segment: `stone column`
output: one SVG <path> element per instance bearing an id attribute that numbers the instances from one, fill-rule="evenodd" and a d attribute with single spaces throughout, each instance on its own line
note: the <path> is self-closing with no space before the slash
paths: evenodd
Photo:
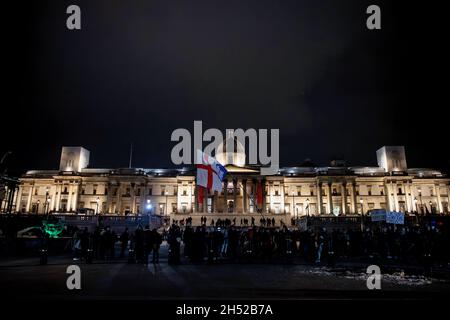
<path id="1" fill-rule="evenodd" d="M 195 198 L 194 205 L 194 210 L 195 212 L 199 212 L 198 194 L 198 187 L 195 183 L 194 190 L 194 200 Z"/>
<path id="2" fill-rule="evenodd" d="M 132 213 L 136 213 L 136 204 L 135 206 L 136 198 L 135 187 L 136 187 L 134 183 L 131 183 L 130 186 L 131 196 L 130 194 L 131 202 L 131 211 Z M 167 211 L 168 213 L 168 210 Z"/>
<path id="3" fill-rule="evenodd" d="M 406 211 L 409 212 L 413 211 L 412 210 L 411 207 L 412 209 L 410 198 L 411 198 L 410 193 L 409 185 L 409 181 L 407 181 L 405 185 L 404 183 L 405 193 Z"/>
<path id="4" fill-rule="evenodd" d="M 122 212 L 121 207 L 121 192 L 122 194 L 121 187 L 121 183 L 119 183 L 117 187 L 116 204 L 116 211 L 120 214 Z M 160 209 L 158 208 L 157 208 L 158 210 Z"/>
<path id="5" fill-rule="evenodd" d="M 391 202 L 391 194 L 389 186 L 389 184 L 386 180 L 384 183 L 385 195 L 386 202 L 387 208 L 385 208 L 389 211 L 392 211 Z"/>
<path id="6" fill-rule="evenodd" d="M 23 190 L 23 188 L 20 184 L 18 190 L 15 201 L 15 205 L 16 203 L 15 210 L 16 212 L 20 212 L 21 210 L 21 205 L 22 201 L 21 201 Z"/>
<path id="7" fill-rule="evenodd" d="M 68 193 L 68 200 L 67 202 L 68 206 L 67 210 L 70 211 L 73 209 L 72 206 L 72 184 L 69 184 L 68 191 L 69 195 Z"/>
<path id="8" fill-rule="evenodd" d="M 233 203 L 234 201 L 233 208 L 233 213 L 236 213 L 237 211 L 237 180 L 235 179 L 233 179 Z"/>
<path id="9" fill-rule="evenodd" d="M 247 211 L 247 179 L 243 179 L 242 181 L 243 185 L 243 213 L 246 213 Z"/>
<path id="10" fill-rule="evenodd" d="M 192 182 L 189 182 L 188 185 L 189 189 L 188 192 L 189 198 L 188 207 L 189 209 L 187 210 L 192 210 L 192 201 L 193 191 L 192 193 L 193 189 Z"/>
<path id="11" fill-rule="evenodd" d="M 52 193 L 51 197 L 51 201 L 49 209 L 49 211 L 53 211 L 55 210 L 56 202 L 56 197 L 57 197 L 56 195 L 58 186 L 56 185 L 55 185 Z M 50 192 L 49 193 L 50 195 Z"/>
<path id="12" fill-rule="evenodd" d="M 327 193 L 328 209 L 328 213 L 331 214 L 333 213 L 332 194 L 332 190 L 331 188 L 332 184 L 333 183 L 329 182 L 327 184 Z"/>
<path id="13" fill-rule="evenodd" d="M 262 214 L 265 214 L 266 212 L 266 180 L 264 179 L 261 180 L 262 188 Z M 269 210 L 271 209 L 270 207 Z"/>
<path id="14" fill-rule="evenodd" d="M 437 199 L 437 209 L 439 213 L 441 213 L 443 212 L 443 208 L 441 200 L 440 192 L 440 188 L 439 184 L 436 184 L 435 187 L 435 192 Z"/>
<path id="15" fill-rule="evenodd" d="M 393 191 L 394 199 L 394 203 L 395 211 L 399 211 L 399 207 L 397 193 L 397 183 L 394 187 L 392 180 L 391 182 L 391 187 Z"/>
<path id="16" fill-rule="evenodd" d="M 62 189 L 62 185 L 58 183 L 56 186 L 57 195 L 56 196 L 56 200 L 55 209 L 56 211 L 60 211 L 61 201 L 61 195 Z"/>
<path id="17" fill-rule="evenodd" d="M 202 211 L 203 213 L 207 213 L 208 212 L 207 209 L 207 203 L 209 194 L 209 190 L 208 188 L 204 188 L 203 206 Z"/>
<path id="18" fill-rule="evenodd" d="M 111 204 L 112 200 L 111 195 L 111 188 L 112 188 L 111 184 L 108 183 L 106 186 L 107 187 L 106 198 L 106 213 L 110 213 L 112 211 L 111 208 Z"/>
<path id="19" fill-rule="evenodd" d="M 33 186 L 30 186 L 29 189 L 28 200 L 27 198 L 26 212 L 29 213 L 31 204 L 33 190 Z"/>
<path id="20" fill-rule="evenodd" d="M 319 215 L 323 213 L 322 210 L 322 184 L 321 182 L 317 182 L 316 186 L 317 196 L 317 212 Z"/>
<path id="21" fill-rule="evenodd" d="M 351 184 L 351 188 L 352 198 L 351 203 L 352 201 L 352 208 L 353 214 L 357 214 L 357 205 L 356 188 L 356 181 L 353 181 Z"/>
<path id="22" fill-rule="evenodd" d="M 343 182 L 341 186 L 341 191 L 342 209 L 342 213 L 345 214 L 347 213 L 347 203 L 346 186 L 346 182 Z"/>
<path id="23" fill-rule="evenodd" d="M 78 199 L 79 191 L 78 184 L 75 184 L 73 187 L 72 192 L 74 193 L 72 202 L 73 200 L 72 207 L 75 212 L 76 211 L 78 207 Z"/>

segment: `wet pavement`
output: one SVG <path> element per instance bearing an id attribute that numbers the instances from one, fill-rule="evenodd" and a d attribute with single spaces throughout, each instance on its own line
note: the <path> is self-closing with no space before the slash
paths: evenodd
<path id="1" fill-rule="evenodd" d="M 340 265 L 334 268 L 296 264 L 269 264 L 255 263 L 249 264 L 233 263 L 197 264 L 183 263 L 179 265 L 171 265 L 167 263 L 168 249 L 165 243 L 161 249 L 161 257 L 158 264 L 128 264 L 126 259 L 119 259 L 111 261 L 95 261 L 92 265 L 72 260 L 70 256 L 49 257 L 48 265 L 39 265 L 39 258 L 0 259 L 0 284 L 3 294 L 7 293 L 7 298 L 58 299 L 129 299 L 133 300 L 152 299 L 312 299 L 417 299 L 439 297 L 450 292 L 450 281 L 446 279 L 438 279 L 415 274 L 402 270 L 390 270 L 390 274 L 383 274 L 381 282 L 381 290 L 368 290 L 366 285 L 367 277 L 364 264 Z M 68 290 L 66 284 L 67 277 L 66 267 L 75 263 L 81 267 L 81 290 Z"/>

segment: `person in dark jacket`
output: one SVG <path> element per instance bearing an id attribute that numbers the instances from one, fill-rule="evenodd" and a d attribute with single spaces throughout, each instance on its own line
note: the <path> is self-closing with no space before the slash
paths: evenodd
<path id="1" fill-rule="evenodd" d="M 120 257 L 123 258 L 125 254 L 125 251 L 128 245 L 129 237 L 129 232 L 127 227 L 121 235 L 120 238 L 121 248 Z"/>
<path id="2" fill-rule="evenodd" d="M 153 245 L 153 254 L 152 263 L 159 263 L 159 252 L 160 246 L 162 242 L 162 235 L 160 235 L 157 231 L 155 227 L 152 231 Z"/>

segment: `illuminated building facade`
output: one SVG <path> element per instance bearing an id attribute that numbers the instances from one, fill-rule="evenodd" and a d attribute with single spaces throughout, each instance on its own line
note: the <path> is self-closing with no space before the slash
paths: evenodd
<path id="1" fill-rule="evenodd" d="M 245 154 L 227 156 L 222 159 L 229 173 L 222 192 L 204 195 L 202 203 L 198 201 L 195 179 L 195 168 L 165 169 L 126 168 L 120 169 L 101 169 L 89 168 L 89 151 L 80 147 L 63 147 L 59 170 L 29 171 L 21 177 L 15 205 L 16 212 L 29 213 L 71 213 L 114 214 L 121 215 L 154 213 L 169 216 L 174 219 L 179 220 L 189 217 L 210 216 L 224 218 L 243 217 L 261 214 L 285 220 L 306 215 L 346 215 L 366 213 L 373 209 L 383 208 L 393 211 L 425 213 L 449 213 L 450 191 L 450 180 L 440 172 L 432 169 L 407 169 L 405 150 L 401 147 L 383 147 L 377 151 L 378 167 L 347 167 L 344 162 L 334 161 L 327 167 L 306 166 L 281 168 L 277 175 L 262 176 L 258 167 L 242 165 Z M 257 185 L 261 185 L 262 199 L 261 204 L 256 204 Z"/>

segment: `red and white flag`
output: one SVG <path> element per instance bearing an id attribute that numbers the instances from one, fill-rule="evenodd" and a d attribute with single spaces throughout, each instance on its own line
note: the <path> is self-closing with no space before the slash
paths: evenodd
<path id="1" fill-rule="evenodd" d="M 200 163 L 196 164 L 197 170 L 197 180 L 196 182 L 198 186 L 202 186 L 213 191 L 222 192 L 222 182 L 226 175 L 227 171 L 217 160 L 201 151 L 197 149 L 197 158 Z"/>

